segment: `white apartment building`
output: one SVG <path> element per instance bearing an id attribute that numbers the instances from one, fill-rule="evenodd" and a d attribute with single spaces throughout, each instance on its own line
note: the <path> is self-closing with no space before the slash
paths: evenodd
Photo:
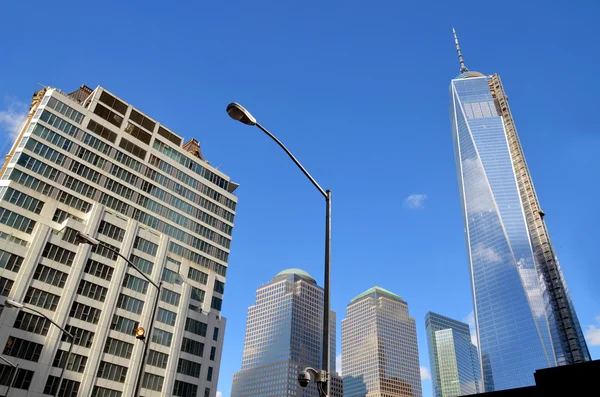
<path id="1" fill-rule="evenodd" d="M 84 86 L 68 95 L 55 88 L 46 88 L 34 94 L 28 119 L 1 169 L 0 194 L 0 356 L 19 366 L 9 396 L 58 396 L 133 397 L 139 375 L 140 385 L 138 396 L 186 396 L 215 397 L 226 321 L 220 314 L 237 199 L 233 192 L 239 186 L 205 160 L 195 139 L 183 145 L 183 138 L 100 86 L 94 90 Z M 152 330 L 150 323 L 158 290 L 106 246 L 114 249 L 134 264 L 161 289 Z M 0 392 L 4 395 L 12 379 L 13 369 L 0 361 Z M 72 354 L 67 358 L 70 342 L 59 328 L 26 307 L 43 313 L 74 336 Z M 99 246 L 76 244 L 77 231 L 101 241 Z M 24 310 L 5 306 L 6 298 L 25 304 Z M 146 329 L 146 341 L 136 339 L 134 332 L 139 327 Z M 149 343 L 145 366 L 141 370 L 145 343 Z M 58 384 L 64 366 L 64 380 Z"/>

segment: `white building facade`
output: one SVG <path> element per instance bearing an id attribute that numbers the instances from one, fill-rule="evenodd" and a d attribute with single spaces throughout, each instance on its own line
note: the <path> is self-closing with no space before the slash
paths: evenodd
<path id="1" fill-rule="evenodd" d="M 205 161 L 195 139 L 183 145 L 182 138 L 103 88 L 91 89 L 84 86 L 69 95 L 50 87 L 35 94 L 27 121 L 5 161 L 0 182 L 0 341 L 2 357 L 19 366 L 10 392 L 12 396 L 39 396 L 48 395 L 110 397 L 133 396 L 139 378 L 139 396 L 215 396 L 226 320 L 220 315 L 237 198 L 232 194 L 237 185 Z M 72 355 L 67 358 L 70 343 L 59 328 L 30 310 L 5 307 L 5 299 L 14 300 L 43 313 L 74 336 Z M 0 366 L 0 392 L 4 393 L 12 378 L 11 367 L 2 362 Z M 157 289 L 106 246 L 126 257 L 161 289 L 156 309 Z M 77 244 L 75 237 L 78 231 L 101 241 L 98 247 Z M 139 327 L 146 329 L 146 341 L 137 340 L 133 332 Z M 66 366 L 63 383 L 58 384 L 62 368 Z M 149 343 L 143 370 L 144 343 Z M 155 311 L 154 328 L 149 325 Z"/>

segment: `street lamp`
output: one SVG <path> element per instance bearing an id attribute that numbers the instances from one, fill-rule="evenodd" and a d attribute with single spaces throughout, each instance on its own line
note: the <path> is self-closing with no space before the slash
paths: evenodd
<path id="1" fill-rule="evenodd" d="M 28 305 L 27 306 L 22 303 L 13 300 L 7 299 L 4 303 L 6 307 L 10 308 L 14 308 L 23 310 L 27 310 L 38 314 L 46 319 L 58 328 L 69 338 L 70 344 L 66 359 L 62 366 L 60 375 L 58 385 L 54 394 L 55 397 L 57 396 L 61 386 L 63 379 L 65 370 L 71 356 L 73 347 L 74 336 L 61 326 L 43 313 Z"/>
<path id="2" fill-rule="evenodd" d="M 75 242 L 79 244 L 88 244 L 92 246 L 100 246 L 112 252 L 125 261 L 128 265 L 130 267 L 136 270 L 143 278 L 157 289 L 157 294 L 155 298 L 148 330 L 148 338 L 152 330 L 157 307 L 159 302 L 162 285 L 162 280 L 157 284 L 154 282 L 135 265 L 128 259 L 117 251 L 88 235 L 78 232 L 77 233 Z M 142 360 L 136 381 L 133 397 L 137 397 L 140 389 L 144 369 L 149 345 L 149 341 L 145 341 Z M 143 341 L 146 337 L 144 328 L 138 327 L 136 330 L 136 338 Z"/>
<path id="3" fill-rule="evenodd" d="M 5 358 L 1 356 L 0 355 L 0 360 L 1 360 L 7 364 L 12 367 L 12 375 L 7 387 L 6 393 L 5 393 L 4 397 L 7 397 L 11 388 L 12 388 L 16 379 L 17 373 L 19 366 L 19 364 L 15 364 Z"/>
<path id="4" fill-rule="evenodd" d="M 326 202 L 326 219 L 325 242 L 324 288 L 324 302 L 322 356 L 322 361 L 323 371 L 316 371 L 315 380 L 318 384 L 319 393 L 321 397 L 326 397 L 330 395 L 330 384 L 329 379 L 330 375 L 329 326 L 330 296 L 330 282 L 331 232 L 331 190 L 324 190 L 285 146 L 282 142 L 261 125 L 244 107 L 234 101 L 227 106 L 226 111 L 231 118 L 244 124 L 257 127 L 266 134 L 282 148 L 291 159 L 324 197 Z"/>

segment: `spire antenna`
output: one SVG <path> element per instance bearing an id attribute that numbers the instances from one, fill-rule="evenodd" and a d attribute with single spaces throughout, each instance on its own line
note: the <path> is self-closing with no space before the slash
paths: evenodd
<path id="1" fill-rule="evenodd" d="M 460 64 L 460 73 L 463 73 L 468 71 L 467 67 L 466 67 L 460 47 L 457 35 L 455 30 L 453 27 L 453 31 L 455 43 L 457 51 Z"/>

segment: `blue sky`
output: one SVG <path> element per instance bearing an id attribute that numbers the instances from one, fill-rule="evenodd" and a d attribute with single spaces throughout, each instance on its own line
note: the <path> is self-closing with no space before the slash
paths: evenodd
<path id="1" fill-rule="evenodd" d="M 468 68 L 489 74 L 498 72 L 503 79 L 538 195 L 583 328 L 588 332 L 592 357 L 600 359 L 600 268 L 597 264 L 599 172 L 600 133 L 597 123 L 600 56 L 598 52 L 600 4 L 592 1 L 523 2 L 519 1 L 465 3 L 441 1 L 405 2 L 388 1 L 298 2 L 254 1 L 176 3 L 130 2 L 4 2 L 0 7 L 0 125 L 5 143 L 0 145 L 3 152 L 38 83 L 70 91 L 82 84 L 94 87 L 100 84 L 187 138 L 198 138 L 207 158 L 241 185 L 223 312 L 228 321 L 218 390 L 228 397 L 233 373 L 240 369 L 247 307 L 254 302 L 255 290 L 284 268 L 303 267 L 322 284 L 324 203 L 320 196 L 280 149 L 259 131 L 229 120 L 224 109 L 230 101 L 239 101 L 291 148 L 324 188 L 333 190 L 332 308 L 338 313 L 338 338 L 349 299 L 377 284 L 404 297 L 417 323 L 421 366 L 429 368 L 424 322 L 425 313 L 430 310 L 462 320 L 473 311 L 448 112 L 448 81 L 459 73 L 451 27 L 457 28 Z M 430 380 L 423 380 L 424 396 L 431 396 Z"/>

